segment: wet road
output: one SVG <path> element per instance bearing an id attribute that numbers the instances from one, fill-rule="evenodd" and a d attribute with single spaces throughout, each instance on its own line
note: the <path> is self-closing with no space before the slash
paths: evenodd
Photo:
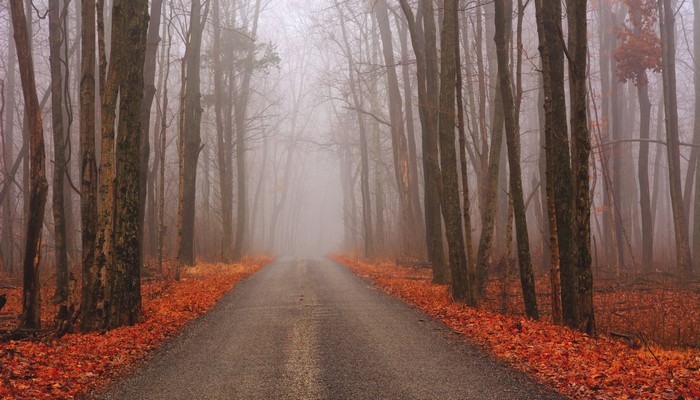
<path id="1" fill-rule="evenodd" d="M 281 258 L 246 280 L 225 296 L 213 310 L 160 350 L 152 361 L 137 370 L 128 378 L 98 398 L 105 399 L 559 399 L 563 397 L 543 387 L 525 375 L 499 364 L 483 352 L 426 315 L 375 289 L 345 268 L 325 259 Z"/>

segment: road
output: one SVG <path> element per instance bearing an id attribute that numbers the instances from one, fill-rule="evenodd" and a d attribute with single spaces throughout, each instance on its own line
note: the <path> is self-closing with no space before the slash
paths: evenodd
<path id="1" fill-rule="evenodd" d="M 281 258 L 246 280 L 225 296 L 211 312 L 186 329 L 184 333 L 164 346 L 151 360 L 98 399 L 563 399 L 561 395 L 548 390 L 524 374 L 499 364 L 481 350 L 430 317 L 377 290 L 345 268 L 325 259 Z"/>

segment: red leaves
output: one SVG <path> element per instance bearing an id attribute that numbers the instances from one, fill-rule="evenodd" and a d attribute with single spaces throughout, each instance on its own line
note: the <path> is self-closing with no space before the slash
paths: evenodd
<path id="1" fill-rule="evenodd" d="M 424 311 L 483 346 L 500 359 L 508 362 L 514 367 L 527 372 L 549 386 L 568 396 L 585 399 L 630 399 L 634 398 L 661 399 L 700 398 L 700 350 L 669 351 L 655 347 L 634 349 L 607 337 L 595 339 L 574 330 L 544 322 L 532 321 L 519 316 L 497 314 L 485 309 L 475 309 L 449 300 L 447 287 L 432 284 L 429 270 L 396 267 L 393 263 L 385 262 L 370 264 L 349 257 L 337 256 L 336 260 L 348 266 L 357 274 L 373 281 L 385 291 Z"/>
<path id="2" fill-rule="evenodd" d="M 143 300 L 143 321 L 135 326 L 120 328 L 106 332 L 67 335 L 59 340 L 9 342 L 0 344 L 0 399 L 36 399 L 73 398 L 104 386 L 147 358 L 150 351 L 157 347 L 165 340 L 180 332 L 189 321 L 210 309 L 222 295 L 243 278 L 253 273 L 268 262 L 267 258 L 260 257 L 247 259 L 242 264 L 230 265 L 217 264 L 201 265 L 184 271 L 182 281 L 176 282 L 159 280 L 146 283 L 142 286 Z"/>

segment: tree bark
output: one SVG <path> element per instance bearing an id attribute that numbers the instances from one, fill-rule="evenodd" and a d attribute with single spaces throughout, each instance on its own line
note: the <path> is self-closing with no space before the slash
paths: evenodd
<path id="1" fill-rule="evenodd" d="M 36 83 L 30 43 L 27 27 L 27 21 L 21 0 L 10 0 L 10 6 L 16 47 L 25 106 L 25 114 L 29 123 L 28 129 L 30 141 L 30 175 L 29 212 L 27 218 L 23 267 L 23 303 L 20 327 L 26 329 L 39 329 L 41 325 L 41 306 L 39 272 L 41 257 L 41 237 L 48 186 L 45 171 L 45 151 L 41 111 L 36 90 Z"/>
<path id="2" fill-rule="evenodd" d="M 95 263 L 96 241 L 98 226 L 98 206 L 97 187 L 98 183 L 95 142 L 95 103 L 96 91 L 95 87 L 96 79 L 95 74 L 96 70 L 95 21 L 95 0 L 83 0 L 81 6 L 81 41 L 82 45 L 81 58 L 80 103 L 80 167 L 82 243 L 82 285 L 81 308 L 81 330 L 86 331 L 99 329 L 102 313 L 98 305 L 103 295 L 103 288 L 102 277 Z"/>
<path id="3" fill-rule="evenodd" d="M 498 72 L 504 109 L 506 138 L 508 151 L 508 162 L 510 170 L 510 187 L 516 231 L 521 283 L 523 294 L 526 315 L 531 318 L 538 319 L 538 314 L 534 275 L 532 267 L 529 245 L 524 197 L 522 185 L 522 175 L 520 163 L 520 146 L 518 125 L 515 116 L 515 110 L 509 65 L 509 51 L 508 44 L 511 34 L 511 28 L 512 0 L 495 0 L 495 39 L 498 62 Z"/>
<path id="4" fill-rule="evenodd" d="M 200 81 L 201 49 L 202 35 L 207 16 L 202 14 L 202 5 L 200 0 L 193 0 L 191 8 L 185 66 L 186 71 L 183 104 L 183 114 L 180 150 L 180 175 L 178 211 L 177 265 L 193 265 L 195 261 L 194 245 L 195 235 L 194 231 L 197 169 L 198 158 L 201 151 L 201 117 L 203 110 L 201 104 Z"/>
<path id="5" fill-rule="evenodd" d="M 575 240 L 577 247 L 575 265 L 575 282 L 579 319 L 577 328 L 591 335 L 596 335 L 593 299 L 593 289 L 590 216 L 591 204 L 589 166 L 591 146 L 587 112 L 587 89 L 586 84 L 588 51 L 587 40 L 587 1 L 577 0 L 567 0 L 568 29 L 569 69 L 569 76 L 571 107 L 570 125 L 572 133 L 571 144 L 571 160 L 574 183 L 573 187 Z"/>
<path id="6" fill-rule="evenodd" d="M 666 135 L 670 193 L 676 245 L 676 256 L 679 272 L 689 275 L 692 271 L 692 259 L 690 253 L 687 222 L 685 216 L 682 194 L 679 138 L 675 59 L 676 55 L 675 42 L 675 11 L 672 0 L 664 0 L 659 2 L 660 27 L 662 47 L 662 68 L 666 122 Z"/>
<path id="7" fill-rule="evenodd" d="M 451 295 L 454 300 L 464 302 L 470 305 L 475 305 L 472 283 L 469 279 L 467 271 L 462 225 L 462 214 L 459 195 L 457 164 L 457 158 L 455 146 L 455 91 L 456 67 L 455 42 L 458 38 L 456 26 L 458 7 L 457 0 L 444 0 L 444 16 L 441 37 L 442 56 L 441 60 L 439 117 L 440 158 L 442 169 L 442 177 L 443 191 L 442 196 L 443 210 L 448 244 L 451 279 Z"/>
<path id="8" fill-rule="evenodd" d="M 556 230 L 559 248 L 563 321 L 568 326 L 577 328 L 579 322 L 575 266 L 576 258 L 576 246 L 573 225 L 573 178 L 569 153 L 566 105 L 564 87 L 564 58 L 561 22 L 561 3 L 556 1 L 535 0 L 539 41 L 539 49 L 542 61 L 545 96 L 545 119 L 547 167 L 547 185 L 551 183 L 556 223 Z"/>
<path id="9" fill-rule="evenodd" d="M 66 234 L 64 176 L 66 172 L 65 149 L 65 138 L 68 131 L 64 129 L 63 116 L 63 88 L 61 52 L 62 45 L 65 41 L 65 36 L 61 28 L 61 2 L 57 0 L 50 0 L 49 5 L 49 27 L 51 88 L 52 106 L 52 125 L 54 140 L 54 163 L 52 205 L 53 209 L 56 271 L 56 287 L 53 301 L 57 303 L 64 302 L 68 297 L 68 264 Z"/>

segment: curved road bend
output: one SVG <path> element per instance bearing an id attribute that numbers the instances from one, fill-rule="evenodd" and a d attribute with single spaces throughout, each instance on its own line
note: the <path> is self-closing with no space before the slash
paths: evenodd
<path id="1" fill-rule="evenodd" d="M 545 388 L 524 374 L 499 364 L 483 352 L 426 315 L 375 289 L 345 268 L 325 259 L 281 258 L 246 280 L 225 296 L 211 312 L 193 324 L 156 354 L 154 359 L 98 398 L 103 399 L 529 399 L 560 399 L 565 398 Z"/>

